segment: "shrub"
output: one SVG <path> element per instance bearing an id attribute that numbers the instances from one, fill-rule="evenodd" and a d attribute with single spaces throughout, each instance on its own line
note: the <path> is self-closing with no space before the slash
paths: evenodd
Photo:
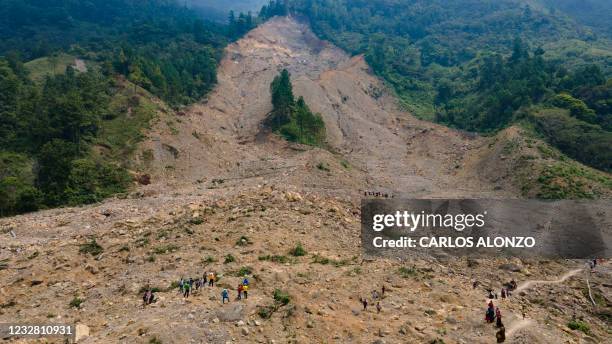
<path id="1" fill-rule="evenodd" d="M 273 294 L 274 304 L 269 306 L 259 306 L 258 313 L 261 317 L 265 319 L 269 319 L 272 315 L 275 312 L 281 307 L 286 305 L 290 303 L 291 299 L 288 293 L 279 289 L 275 289 Z"/>
<path id="2" fill-rule="evenodd" d="M 84 301 L 84 300 L 77 297 L 74 297 L 69 304 L 70 307 L 75 308 L 79 308 L 80 306 Z"/>
<path id="3" fill-rule="evenodd" d="M 338 267 L 346 265 L 349 262 L 346 260 L 336 260 L 325 257 L 319 255 L 315 255 L 314 254 L 312 263 L 323 264 L 321 265 L 326 265 L 330 264 L 335 266 Z"/>
<path id="4" fill-rule="evenodd" d="M 301 243 L 298 243 L 289 253 L 293 256 L 297 257 L 301 256 L 305 256 L 307 252 L 306 251 L 303 247 Z"/>
<path id="5" fill-rule="evenodd" d="M 172 244 L 168 244 L 170 245 L 160 246 L 156 247 L 153 252 L 159 255 L 174 252 L 178 250 L 179 248 L 179 246 Z"/>
<path id="6" fill-rule="evenodd" d="M 287 257 L 286 256 L 278 255 L 267 255 L 265 256 L 260 256 L 257 258 L 261 261 L 270 261 L 283 264 L 288 262 L 289 261 Z"/>
<path id="7" fill-rule="evenodd" d="M 244 266 L 239 269 L 239 270 L 234 273 L 235 275 L 240 277 L 243 276 L 252 274 L 253 269 L 251 267 L 247 266 Z"/>
<path id="8" fill-rule="evenodd" d="M 265 319 L 269 319 L 272 315 L 274 313 L 275 309 L 273 306 L 260 306 L 258 310 L 258 314 L 261 318 Z"/>
<path id="9" fill-rule="evenodd" d="M 81 245 L 79 251 L 81 253 L 86 254 L 88 253 L 92 255 L 92 256 L 96 256 L 100 254 L 104 251 L 102 247 L 97 243 L 95 239 L 93 239 L 89 242 Z"/>
<path id="10" fill-rule="evenodd" d="M 217 261 L 217 259 L 212 256 L 207 256 L 207 257 L 203 259 L 203 263 L 212 263 Z"/>
<path id="11" fill-rule="evenodd" d="M 289 294 L 279 289 L 275 289 L 274 292 L 273 297 L 275 301 L 276 302 L 283 306 L 289 304 L 291 300 Z"/>
<path id="12" fill-rule="evenodd" d="M 230 254 L 225 255 L 224 264 L 229 264 L 227 263 L 235 262 L 236 260 L 234 256 Z"/>
<path id="13" fill-rule="evenodd" d="M 249 238 L 245 236 L 241 236 L 236 242 L 236 245 L 239 246 L 244 246 L 252 244 L 252 243 Z"/>
<path id="14" fill-rule="evenodd" d="M 398 270 L 398 274 L 403 278 L 408 278 L 413 277 L 417 275 L 417 271 L 414 267 L 410 268 L 406 267 L 400 267 Z"/>
<path id="15" fill-rule="evenodd" d="M 328 164 L 321 162 L 317 164 L 317 168 L 320 170 L 328 172 L 330 172 L 330 169 Z"/>
<path id="16" fill-rule="evenodd" d="M 163 343 L 158 337 L 154 337 L 149 340 L 149 344 L 163 344 Z"/>
<path id="17" fill-rule="evenodd" d="M 190 219 L 190 223 L 193 225 L 199 225 L 203 223 L 204 221 L 202 217 L 195 217 Z"/>
<path id="18" fill-rule="evenodd" d="M 568 322 L 567 326 L 571 329 L 574 330 L 578 330 L 584 332 L 582 333 L 589 334 L 590 332 L 590 328 L 587 324 L 582 321 L 578 320 L 573 320 L 569 322 Z"/>

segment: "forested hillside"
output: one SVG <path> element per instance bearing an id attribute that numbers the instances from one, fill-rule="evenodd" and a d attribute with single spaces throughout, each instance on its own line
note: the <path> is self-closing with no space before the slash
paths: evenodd
<path id="1" fill-rule="evenodd" d="M 466 0 L 401 1 L 389 0 L 291 0 L 290 11 L 308 17 L 316 33 L 354 54 L 364 54 L 369 65 L 395 89 L 406 107 L 418 116 L 470 131 L 493 132 L 517 122 L 525 122 L 568 155 L 585 163 L 607 171 L 612 170 L 612 156 L 608 147 L 612 146 L 611 118 L 611 81 L 612 49 L 606 37 L 597 35 L 559 11 L 544 10 L 540 3 L 509 0 L 494 1 Z"/>
<path id="2" fill-rule="evenodd" d="M 230 26 L 205 22 L 194 12 L 168 0 L 133 1 L 129 0 L 82 1 L 64 0 L 45 1 L 25 0 L 0 1 L 0 216 L 66 204 L 90 203 L 126 189 L 131 180 L 126 171 L 128 156 L 142 136 L 142 131 L 159 110 L 151 94 L 176 107 L 198 100 L 212 88 L 216 81 L 216 68 L 225 44 L 255 26 L 255 19 L 246 26 L 247 16 L 240 14 Z"/>

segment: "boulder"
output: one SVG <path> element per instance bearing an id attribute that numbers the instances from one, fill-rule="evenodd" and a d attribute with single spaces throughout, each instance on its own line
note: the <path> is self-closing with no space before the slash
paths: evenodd
<path id="1" fill-rule="evenodd" d="M 90 330 L 88 326 L 83 324 L 76 324 L 75 331 L 75 342 L 78 342 L 84 339 L 90 335 Z"/>
<path id="2" fill-rule="evenodd" d="M 226 307 L 219 308 L 216 312 L 216 316 L 220 321 L 229 322 L 237 321 L 241 320 L 244 316 L 244 306 L 240 304 L 233 304 Z"/>

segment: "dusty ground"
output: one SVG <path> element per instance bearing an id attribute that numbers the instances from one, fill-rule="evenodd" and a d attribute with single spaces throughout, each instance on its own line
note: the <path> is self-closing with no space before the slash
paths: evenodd
<path id="1" fill-rule="evenodd" d="M 165 114 L 156 124 L 135 158 L 153 177 L 153 184 L 138 189 L 127 197 L 85 207 L 50 210 L 1 220 L 0 286 L 0 322 L 55 322 L 82 323 L 90 329 L 84 343 L 146 343 L 156 338 L 163 343 L 442 343 L 494 343 L 494 328 L 483 323 L 487 286 L 496 289 L 514 277 L 525 290 L 500 303 L 510 343 L 604 343 L 610 339 L 609 313 L 610 268 L 603 265 L 590 279 L 598 306 L 590 305 L 583 270 L 557 283 L 539 283 L 534 281 L 554 281 L 583 264 L 569 261 L 500 260 L 408 261 L 389 260 L 363 261 L 360 248 L 359 199 L 367 191 L 383 191 L 399 197 L 518 197 L 518 189 L 510 180 L 492 176 L 509 174 L 513 167 L 493 153 L 491 139 L 475 137 L 418 120 L 398 110 L 383 84 L 369 74 L 362 57 L 349 57 L 340 50 L 316 39 L 306 26 L 284 17 L 266 23 L 229 47 L 219 70 L 219 84 L 206 100 L 183 111 Z M 312 109 L 324 115 L 328 134 L 328 146 L 322 149 L 289 144 L 261 130 L 260 124 L 271 107 L 268 85 L 282 67 L 291 71 L 295 94 L 303 96 Z M 220 305 L 220 288 L 206 288 L 186 300 L 168 286 L 183 276 L 195 277 L 214 269 L 221 277 L 219 284 L 231 289 L 232 302 Z M 259 308 L 272 305 L 275 288 L 286 290 L 292 300 L 266 320 L 258 314 Z M 251 270 L 251 291 L 248 301 L 233 301 L 241 267 Z M 372 304 L 365 313 L 357 300 L 384 286 L 388 289 L 379 315 Z M 160 289 L 156 304 L 143 308 L 140 291 L 148 285 Z M 568 329 L 566 324 L 574 315 L 590 325 L 590 335 Z M 104 251 L 96 256 L 78 251 L 94 238 Z M 307 255 L 293 258 L 288 252 L 300 242 Z M 69 305 L 74 298 L 85 300 L 78 308 Z M 527 319 L 520 319 L 523 308 L 527 310 Z M 224 263 L 229 253 L 236 260 Z M 514 128 L 503 135 L 517 135 Z M 473 290 L 474 279 L 482 284 Z"/>

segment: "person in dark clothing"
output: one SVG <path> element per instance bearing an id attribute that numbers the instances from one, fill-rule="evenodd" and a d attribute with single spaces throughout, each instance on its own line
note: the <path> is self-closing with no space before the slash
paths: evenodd
<path id="1" fill-rule="evenodd" d="M 501 311 L 500 312 L 499 307 L 497 307 L 495 312 L 496 318 L 496 327 L 499 328 L 503 327 Z"/>
<path id="2" fill-rule="evenodd" d="M 495 317 L 495 309 L 492 301 L 491 301 L 488 306 L 488 308 L 485 314 L 485 320 L 488 322 L 486 323 L 491 323 L 494 321 Z"/>
<path id="3" fill-rule="evenodd" d="M 506 337 L 505 334 L 505 327 L 502 326 L 497 332 L 496 335 L 497 343 L 501 343 L 505 342 Z"/>
<path id="4" fill-rule="evenodd" d="M 151 293 L 150 289 L 147 289 L 144 294 L 143 297 L 143 303 L 145 306 L 149 304 L 149 298 L 150 298 L 149 294 Z"/>
<path id="5" fill-rule="evenodd" d="M 189 283 L 184 283 L 183 286 L 183 296 L 186 298 L 188 298 L 190 293 L 190 289 L 191 287 Z"/>
<path id="6" fill-rule="evenodd" d="M 365 299 L 362 299 L 363 309 L 365 311 L 367 310 L 367 306 L 368 304 L 367 299 L 363 298 Z"/>

